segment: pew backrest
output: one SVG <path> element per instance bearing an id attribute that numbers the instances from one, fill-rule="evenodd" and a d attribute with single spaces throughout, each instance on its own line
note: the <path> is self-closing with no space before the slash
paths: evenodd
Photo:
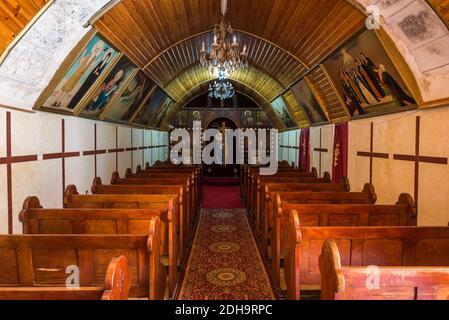
<path id="1" fill-rule="evenodd" d="M 163 298 L 162 288 L 151 290 L 150 286 L 157 286 L 158 282 L 150 284 L 149 277 L 150 272 L 160 273 L 159 278 L 165 280 L 160 263 L 159 246 L 159 219 L 155 218 L 150 231 L 145 235 L 34 235 L 0 236 L 0 261 L 2 268 L 0 275 L 0 287 L 40 287 L 44 286 L 59 287 L 65 287 L 68 275 L 66 270 L 79 270 L 81 287 L 103 287 L 110 260 L 119 255 L 125 256 L 128 262 L 131 275 L 130 292 L 130 297 L 142 297 Z"/>
<path id="2" fill-rule="evenodd" d="M 81 287 L 77 288 L 65 287 L 0 287 L 0 300 L 101 300 L 128 300 L 130 285 L 130 272 L 127 260 L 125 256 L 119 256 L 111 259 L 106 272 L 103 287 Z"/>
<path id="3" fill-rule="evenodd" d="M 301 227 L 300 222 L 300 216 L 293 210 L 290 215 L 289 232 L 289 251 L 285 270 L 288 286 L 293 289 L 289 290 L 289 295 L 299 296 L 299 288 L 306 289 L 321 289 L 321 281 L 318 260 L 325 240 L 334 240 L 340 252 L 342 266 L 449 266 L 449 228 L 445 227 L 319 227 Z M 297 273 L 296 279 L 291 277 Z"/>
<path id="4" fill-rule="evenodd" d="M 321 295 L 322 300 L 449 300 L 449 265 L 445 267 L 433 267 L 409 266 L 405 267 L 389 266 L 372 266 L 368 267 L 346 266 L 342 266 L 340 253 L 337 244 L 332 240 L 324 242 L 319 261 L 322 288 Z"/>

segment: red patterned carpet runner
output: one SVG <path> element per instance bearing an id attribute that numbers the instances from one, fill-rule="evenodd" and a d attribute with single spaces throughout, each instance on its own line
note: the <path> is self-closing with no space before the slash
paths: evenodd
<path id="1" fill-rule="evenodd" d="M 274 300 L 274 295 L 265 269 L 246 217 L 242 209 L 210 209 L 202 212 L 187 269 L 179 296 L 179 300 Z"/>

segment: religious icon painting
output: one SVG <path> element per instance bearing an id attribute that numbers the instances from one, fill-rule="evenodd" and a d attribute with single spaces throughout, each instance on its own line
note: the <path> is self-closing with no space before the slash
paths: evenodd
<path id="1" fill-rule="evenodd" d="M 72 114 L 84 97 L 86 97 L 99 80 L 100 78 L 116 60 L 120 54 L 110 45 L 98 35 L 93 35 L 79 53 L 63 75 L 57 81 L 56 86 L 52 89 L 50 94 L 42 104 L 43 108 L 68 112 Z"/>
<path id="2" fill-rule="evenodd" d="M 399 73 L 397 69 L 373 31 L 365 30 L 357 35 L 351 40 L 327 59 L 323 64 L 329 76 L 334 83 L 339 95 L 341 96 L 351 117 L 357 118 L 367 116 L 386 114 L 395 112 L 411 110 L 416 108 L 416 102 Z"/>
<path id="3" fill-rule="evenodd" d="M 160 108 L 164 102 L 167 96 L 163 90 L 158 87 L 152 94 L 145 104 L 141 106 L 137 113 L 133 116 L 132 123 L 143 125 L 147 125 L 153 122 L 153 121 L 157 115 Z"/>
<path id="4" fill-rule="evenodd" d="M 184 110 L 182 111 L 177 112 L 176 118 L 174 120 L 172 124 L 174 128 L 186 128 L 187 126 L 187 124 L 188 112 Z"/>
<path id="5" fill-rule="evenodd" d="M 244 128 L 252 128 L 256 127 L 256 110 L 245 109 L 241 111 L 241 126 Z"/>
<path id="6" fill-rule="evenodd" d="M 193 123 L 196 121 L 198 121 L 202 123 L 204 122 L 203 119 L 203 112 L 198 110 L 190 110 L 188 114 L 188 127 L 193 128 Z"/>
<path id="7" fill-rule="evenodd" d="M 126 86 L 121 94 L 111 106 L 109 110 L 106 110 L 106 114 L 105 119 L 109 121 L 120 122 L 129 122 L 138 109 L 145 100 L 149 92 L 156 84 L 148 78 L 142 71 L 139 71 L 131 81 Z"/>
<path id="8" fill-rule="evenodd" d="M 118 62 L 101 82 L 93 91 L 91 95 L 87 100 L 78 113 L 83 116 L 91 118 L 98 118 L 101 113 L 105 110 L 109 103 L 113 103 L 121 91 L 128 83 L 130 78 L 134 76 L 138 69 L 127 57 L 123 55 Z"/>
<path id="9" fill-rule="evenodd" d="M 273 126 L 266 114 L 263 110 L 260 110 L 256 111 L 256 127 L 259 128 L 272 128 Z"/>
<path id="10" fill-rule="evenodd" d="M 271 103 L 272 106 L 277 115 L 281 121 L 287 129 L 294 128 L 298 127 L 297 126 L 285 102 L 282 97 L 283 96 L 280 96 Z"/>
<path id="11" fill-rule="evenodd" d="M 305 79 L 302 79 L 296 84 L 291 88 L 291 90 L 297 101 L 302 108 L 307 117 L 312 125 L 318 125 L 325 124 L 329 121 L 326 116 Z"/>
<path id="12" fill-rule="evenodd" d="M 151 127 L 157 128 L 161 127 L 163 122 L 174 106 L 174 102 L 170 97 L 166 97 L 165 101 L 163 103 L 156 114 L 153 118 L 147 125 Z"/>

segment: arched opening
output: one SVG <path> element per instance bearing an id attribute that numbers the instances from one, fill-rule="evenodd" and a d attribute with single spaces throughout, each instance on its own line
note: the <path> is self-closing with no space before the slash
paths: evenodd
<path id="1" fill-rule="evenodd" d="M 205 176 L 213 178 L 235 178 L 239 176 L 240 172 L 239 165 L 236 164 L 236 145 L 237 144 L 233 143 L 233 150 L 234 160 L 232 165 L 219 164 L 205 165 Z M 231 130 L 235 130 L 239 128 L 237 124 L 234 121 L 227 117 L 218 117 L 209 122 L 206 129 L 215 129 L 221 132 L 224 137 L 225 130 L 229 129 Z M 223 141 L 223 155 L 226 153 L 226 149 L 224 145 L 227 142 Z"/>

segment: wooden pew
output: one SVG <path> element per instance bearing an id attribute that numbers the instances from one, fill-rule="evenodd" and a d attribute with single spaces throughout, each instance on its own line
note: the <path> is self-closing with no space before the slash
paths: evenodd
<path id="1" fill-rule="evenodd" d="M 188 186 L 184 192 L 186 200 L 186 207 L 191 213 L 187 216 L 191 217 L 192 225 L 196 218 L 199 211 L 200 205 L 199 196 L 200 198 L 200 192 L 198 188 L 198 182 L 194 178 L 194 173 L 189 171 L 185 172 L 142 172 L 133 174 L 130 168 L 126 170 L 125 179 L 160 179 L 163 181 L 169 181 L 166 179 L 187 179 L 181 182 L 182 185 L 185 185 L 185 181 L 189 180 Z M 135 182 L 133 184 L 140 184 L 135 180 L 130 180 Z M 186 190 L 190 191 L 187 195 Z M 166 185 L 170 182 L 165 182 Z M 151 183 L 151 180 L 147 181 Z"/>
<path id="2" fill-rule="evenodd" d="M 273 225 L 273 216 L 275 200 L 276 199 L 275 194 L 279 192 L 349 192 L 350 190 L 349 182 L 347 178 L 343 178 L 340 183 L 288 183 L 270 182 L 264 183 L 261 187 L 260 214 L 259 221 L 260 219 L 259 230 L 256 229 L 256 236 L 262 238 L 265 248 L 268 246 L 267 240 L 269 237 L 269 232 Z M 366 185 L 363 192 L 374 192 L 374 187 L 371 185 Z"/>
<path id="3" fill-rule="evenodd" d="M 243 186 L 243 190 L 242 193 L 246 202 L 246 197 L 248 196 L 252 178 L 254 174 L 261 172 L 259 171 L 265 166 L 255 165 L 245 165 L 242 173 L 243 177 L 242 182 Z M 301 172 L 290 166 L 279 166 L 278 169 L 278 173 L 281 172 Z M 304 173 L 303 177 L 318 177 L 314 175 L 317 172 L 313 171 L 312 170 L 312 174 Z"/>
<path id="4" fill-rule="evenodd" d="M 429 266 L 371 266 L 370 268 L 359 266 L 342 266 L 343 257 L 341 257 L 339 250 L 334 240 L 324 242 L 321 254 L 319 258 L 319 264 L 321 276 L 322 289 L 321 296 L 322 300 L 449 300 L 449 266 L 441 267 L 438 261 L 432 261 L 432 259 L 428 259 Z M 443 252 L 444 257 L 448 259 L 449 253 Z M 388 253 L 380 252 L 380 254 L 387 255 Z M 432 263 L 437 263 L 437 266 L 432 266 Z"/>
<path id="5" fill-rule="evenodd" d="M 241 191 L 242 199 L 246 205 L 246 192 L 248 184 L 249 177 L 250 175 L 250 171 L 255 170 L 261 170 L 259 169 L 264 167 L 260 165 L 242 165 L 241 170 Z M 294 170 L 299 171 L 292 167 L 287 161 L 283 161 L 278 163 L 278 171 L 290 170 Z M 312 177 L 314 177 L 318 176 L 317 175 L 316 169 L 315 170 L 316 175 Z"/>
<path id="6" fill-rule="evenodd" d="M 300 215 L 294 210 L 290 213 L 288 253 L 284 264 L 289 299 L 299 299 L 300 290 L 321 290 L 321 279 L 318 262 L 324 240 L 334 240 L 339 248 L 342 259 L 342 265 L 349 266 L 449 266 L 449 227 L 416 227 L 412 226 L 358 227 L 304 227 L 300 225 Z"/>
<path id="7" fill-rule="evenodd" d="M 247 208 L 254 217 L 258 211 L 260 203 L 260 194 L 262 185 L 271 181 L 276 182 L 276 180 L 283 181 L 283 183 L 330 183 L 331 181 L 330 174 L 326 172 L 323 178 L 312 177 L 312 173 L 304 173 L 296 170 L 292 171 L 281 171 L 274 175 L 270 176 L 260 176 L 258 171 L 252 173 L 250 177 L 248 190 L 248 194 L 246 195 L 248 203 Z"/>
<path id="8" fill-rule="evenodd" d="M 43 209 L 37 197 L 29 197 L 24 202 L 23 209 L 20 213 L 19 218 L 23 225 L 23 234 L 30 235 L 46 234 L 63 235 L 63 234 L 122 235 L 146 235 L 153 242 L 153 246 L 157 243 L 158 248 L 152 247 L 153 253 L 157 253 L 159 257 L 152 257 L 150 261 L 150 267 L 158 271 L 156 272 L 150 272 L 148 280 L 150 284 L 148 293 L 150 299 L 163 299 L 166 286 L 166 274 L 162 268 L 162 234 L 161 217 L 167 213 L 159 210 L 123 209 Z M 169 257 L 175 253 L 169 252 Z M 157 235 L 152 233 L 158 231 Z"/>
<path id="9" fill-rule="evenodd" d="M 273 176 L 259 176 L 256 180 L 256 182 L 252 189 L 249 212 L 251 215 L 252 220 L 254 229 L 257 235 L 260 231 L 261 225 L 261 218 L 263 206 L 265 184 L 269 183 L 278 184 L 300 183 L 309 184 L 331 184 L 331 179 L 330 174 L 326 172 L 324 175 L 324 178 L 319 178 L 305 177 L 297 176 L 297 172 L 293 174 L 289 172 L 287 173 L 281 173 L 277 175 Z"/>
<path id="10" fill-rule="evenodd" d="M 272 266 L 276 282 L 280 280 L 280 271 L 282 259 L 286 256 L 288 249 L 288 234 L 280 230 L 288 230 L 290 221 L 290 212 L 297 212 L 299 216 L 300 222 L 302 227 L 309 227 L 356 226 L 416 226 L 417 222 L 416 211 L 412 197 L 408 194 L 402 194 L 395 205 L 378 205 L 370 204 L 374 200 L 368 192 L 360 193 L 340 193 L 330 194 L 327 204 L 324 203 L 324 197 L 320 198 L 321 204 L 304 204 L 304 197 L 300 194 L 298 200 L 294 200 L 294 196 L 283 199 L 281 193 L 276 193 L 276 198 L 275 213 L 271 235 L 271 244 Z"/>
<path id="11" fill-rule="evenodd" d="M 242 173 L 243 177 L 242 182 L 243 186 L 242 195 L 246 205 L 247 203 L 247 197 L 250 191 L 251 181 L 253 179 L 253 175 L 260 172 L 260 169 L 264 167 L 260 165 L 245 165 Z M 301 172 L 288 164 L 284 162 L 283 165 L 279 164 L 278 168 L 278 172 Z M 303 177 L 317 177 L 317 172 L 314 167 L 310 173 L 303 173 Z"/>
<path id="12" fill-rule="evenodd" d="M 203 179 L 202 166 L 200 165 L 174 165 L 169 160 L 166 164 L 162 165 L 156 165 L 151 167 L 148 162 L 145 164 L 145 168 L 143 171 L 140 165 L 137 166 L 136 173 L 137 174 L 144 172 L 152 172 L 152 170 L 164 171 L 173 172 L 186 172 L 190 171 L 194 172 L 195 176 L 195 184 L 201 201 L 202 192 L 201 194 L 202 188 L 202 183 Z"/>
<path id="13" fill-rule="evenodd" d="M 191 180 L 186 176 L 162 177 L 140 178 L 121 178 L 117 172 L 114 172 L 111 179 L 111 185 L 175 185 L 175 186 L 179 185 L 183 187 L 183 191 L 185 202 L 184 211 L 180 212 L 180 217 L 179 224 L 180 239 L 183 239 L 180 244 L 180 250 L 184 253 L 184 242 L 190 238 L 193 227 L 192 222 L 195 218 L 194 212 L 196 211 L 195 204 L 196 200 L 194 191 L 191 187 Z"/>
<path id="14" fill-rule="evenodd" d="M 65 287 L 67 278 L 66 269 L 69 265 L 79 267 L 80 283 L 81 287 L 98 287 L 103 286 L 109 263 L 113 257 L 122 255 L 127 258 L 131 275 L 129 297 L 163 299 L 162 289 L 153 287 L 158 283 L 150 283 L 149 279 L 163 277 L 150 274 L 159 274 L 163 270 L 160 266 L 160 233 L 160 218 L 153 217 L 149 232 L 145 235 L 10 235 L 0 236 L 0 258 L 2 269 L 0 276 L 0 287 Z"/>
<path id="15" fill-rule="evenodd" d="M 196 200 L 194 204 L 195 208 L 194 212 L 195 218 L 199 212 L 201 204 L 202 192 L 202 183 L 200 174 L 200 170 L 196 167 L 172 166 L 152 167 L 144 171 L 141 170 L 139 165 L 136 171 L 136 173 L 132 173 L 132 169 L 127 169 L 125 174 L 125 178 L 172 178 L 183 177 L 185 176 L 191 179 L 190 185 L 194 193 L 194 196 Z"/>
<path id="16" fill-rule="evenodd" d="M 15 286 L 0 286 L 0 300 L 128 300 L 128 296 L 130 287 L 130 272 L 127 260 L 125 256 L 119 256 L 111 259 L 108 265 L 103 286 L 99 287 L 81 286 L 78 288 L 58 287 L 54 286 L 36 287 L 31 286 L 27 287 Z M 32 274 L 34 270 L 26 270 Z M 27 267 L 22 264 L 22 267 Z"/>
<path id="17" fill-rule="evenodd" d="M 172 223 L 174 230 L 179 231 L 174 233 L 175 237 L 172 242 L 174 247 L 173 252 L 180 252 L 176 257 L 180 257 L 184 255 L 186 246 L 188 239 L 180 239 L 178 233 L 183 226 L 180 226 L 180 213 L 183 212 L 185 203 L 182 185 L 140 185 L 103 185 L 100 178 L 96 177 L 94 180 L 93 185 L 91 190 L 93 194 L 111 194 L 115 195 L 124 194 L 136 194 L 171 195 L 178 196 L 179 205 L 179 209 L 178 215 L 172 215 Z M 169 276 L 170 280 L 169 283 L 170 295 L 173 295 L 173 289 L 176 283 L 177 273 L 173 267 Z M 176 258 L 176 262 L 173 266 L 177 265 L 178 261 Z"/>

